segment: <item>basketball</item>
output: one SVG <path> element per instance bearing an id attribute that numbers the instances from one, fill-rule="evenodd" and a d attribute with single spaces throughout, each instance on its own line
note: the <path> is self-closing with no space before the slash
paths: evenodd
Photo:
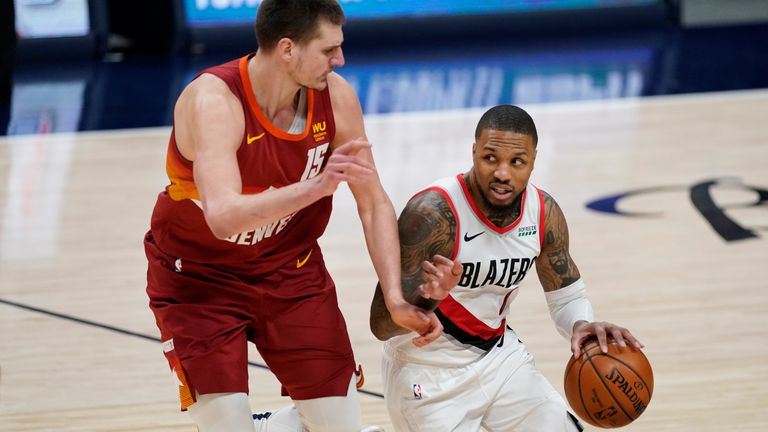
<path id="1" fill-rule="evenodd" d="M 572 355 L 565 369 L 564 389 L 569 405 L 582 420 L 594 426 L 604 428 L 615 428 L 624 426 L 632 422 L 642 414 L 649 404 L 653 390 L 653 373 L 647 358 L 641 351 L 629 346 L 622 347 L 613 339 L 608 339 L 608 352 L 602 354 L 597 338 L 587 340 L 582 349 L 583 353 L 577 360 Z"/>

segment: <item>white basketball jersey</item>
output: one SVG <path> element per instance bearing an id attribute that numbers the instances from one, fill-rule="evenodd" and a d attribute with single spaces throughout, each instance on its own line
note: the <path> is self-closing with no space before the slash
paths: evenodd
<path id="1" fill-rule="evenodd" d="M 541 249 L 544 222 L 543 195 L 534 185 L 529 184 L 523 193 L 520 217 L 508 226 L 500 228 L 488 220 L 473 201 L 461 174 L 439 180 L 422 192 L 432 190 L 441 193 L 450 204 L 457 222 L 454 257 L 458 257 L 464 267 L 460 282 L 441 303 L 435 312 L 443 325 L 445 331 L 436 341 L 422 348 L 415 347 L 412 342 L 413 334 L 400 335 L 388 340 L 386 349 L 396 358 L 403 361 L 444 366 L 462 366 L 474 361 L 502 342 L 510 303 L 516 297 L 519 284 L 532 269 L 534 262 Z"/>

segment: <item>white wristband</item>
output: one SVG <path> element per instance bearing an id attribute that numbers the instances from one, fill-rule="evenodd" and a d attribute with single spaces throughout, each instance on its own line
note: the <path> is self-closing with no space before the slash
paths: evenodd
<path id="1" fill-rule="evenodd" d="M 546 292 L 545 295 L 551 316 L 559 333 L 570 340 L 573 331 L 573 327 L 576 322 L 583 320 L 589 322 L 594 322 L 594 315 L 592 306 L 586 295 L 585 283 L 580 279 L 570 285 L 550 292 Z"/>

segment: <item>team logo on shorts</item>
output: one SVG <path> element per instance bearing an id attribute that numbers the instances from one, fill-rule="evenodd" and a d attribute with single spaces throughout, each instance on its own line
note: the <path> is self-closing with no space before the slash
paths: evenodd
<path id="1" fill-rule="evenodd" d="M 417 400 L 421 400 L 423 396 L 422 397 L 422 392 L 420 384 L 413 384 L 413 390 L 414 398 Z"/>

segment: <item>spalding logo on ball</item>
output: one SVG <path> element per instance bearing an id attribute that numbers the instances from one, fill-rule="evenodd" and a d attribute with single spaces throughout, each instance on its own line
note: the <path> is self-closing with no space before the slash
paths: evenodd
<path id="1" fill-rule="evenodd" d="M 590 339 L 583 345 L 581 358 L 575 359 L 572 355 L 565 369 L 564 390 L 570 406 L 582 420 L 594 426 L 605 428 L 613 428 L 625 426 L 639 417 L 647 408 L 653 392 L 653 373 L 647 358 L 641 351 L 630 346 L 622 347 L 614 340 L 608 339 L 608 353 L 603 353 L 600 349 L 597 339 Z"/>

